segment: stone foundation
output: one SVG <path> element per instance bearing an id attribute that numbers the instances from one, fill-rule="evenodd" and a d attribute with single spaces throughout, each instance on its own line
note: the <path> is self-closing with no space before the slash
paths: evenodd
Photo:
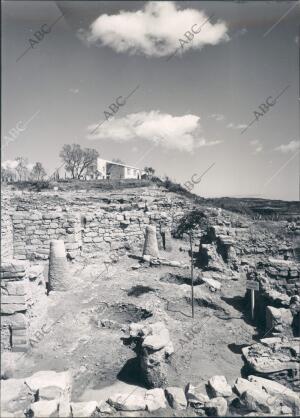
<path id="1" fill-rule="evenodd" d="M 13 260 L 11 261 L 2 263 L 1 268 L 1 350 L 7 350 L 25 352 L 29 347 L 29 340 L 34 331 L 39 327 L 46 313 L 46 290 L 42 266 L 31 266 L 27 263 L 23 263 L 19 261 Z"/>
<path id="2" fill-rule="evenodd" d="M 13 257 L 19 260 L 45 260 L 49 258 L 49 248 L 51 240 L 64 240 L 68 259 L 73 259 L 81 255 L 96 256 L 100 254 L 123 249 L 132 249 L 142 251 L 145 229 L 150 223 L 156 226 L 157 236 L 161 243 L 161 249 L 170 250 L 170 239 L 171 231 L 176 221 L 183 215 L 182 207 L 188 208 L 191 204 L 183 198 L 177 197 L 171 202 L 161 190 L 146 190 L 141 191 L 135 190 L 131 193 L 127 192 L 121 194 L 111 193 L 104 197 L 101 193 L 96 201 L 94 196 L 86 196 L 79 192 L 65 199 L 54 194 L 44 193 L 38 196 L 35 192 L 16 196 L 10 200 L 9 208 L 6 212 L 2 228 L 2 234 L 5 239 L 8 258 Z"/>

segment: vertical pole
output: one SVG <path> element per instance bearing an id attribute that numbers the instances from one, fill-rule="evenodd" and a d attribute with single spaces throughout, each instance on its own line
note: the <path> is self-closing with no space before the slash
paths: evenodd
<path id="1" fill-rule="evenodd" d="M 255 292 L 252 288 L 251 290 L 251 316 L 253 321 L 254 317 L 254 313 L 255 301 L 255 293 L 253 292 Z"/>
<path id="2" fill-rule="evenodd" d="M 193 255 L 192 238 L 192 233 L 190 233 L 190 242 L 191 260 L 191 287 L 192 305 L 192 318 L 194 318 L 194 291 L 193 274 Z"/>

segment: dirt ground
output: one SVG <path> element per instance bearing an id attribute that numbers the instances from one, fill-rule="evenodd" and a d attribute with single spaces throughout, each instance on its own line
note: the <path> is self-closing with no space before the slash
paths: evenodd
<path id="1" fill-rule="evenodd" d="M 187 289 L 187 284 L 169 280 L 170 274 L 188 278 L 190 269 L 182 269 L 165 266 L 149 267 L 124 254 L 116 263 L 109 266 L 96 259 L 91 259 L 85 264 L 81 262 L 70 263 L 70 273 L 72 288 L 66 292 L 52 292 L 48 297 L 48 316 L 42 337 L 29 352 L 20 356 L 17 367 L 18 371 L 16 377 L 23 377 L 40 370 L 71 371 L 73 376 L 73 401 L 105 399 L 114 392 L 128 391 L 142 385 L 136 371 L 135 352 L 122 342 L 130 322 L 165 320 L 175 349 L 170 366 L 170 385 L 183 387 L 190 382 L 194 384 L 204 383 L 215 374 L 225 375 L 231 385 L 243 372 L 244 363 L 241 354 L 241 347 L 255 342 L 256 330 L 251 324 L 244 301 L 246 278 L 242 274 L 239 280 L 233 280 L 229 277 L 224 277 L 221 290 L 218 294 L 214 293 L 220 305 L 220 310 L 215 307 L 195 304 L 195 319 L 191 318 L 191 306 L 182 289 Z M 170 260 L 181 260 L 189 264 L 188 253 L 179 251 L 179 241 L 171 253 L 160 253 Z M 191 332 L 191 326 L 201 323 L 200 331 L 196 333 Z M 190 331 L 190 336 L 185 335 Z"/>

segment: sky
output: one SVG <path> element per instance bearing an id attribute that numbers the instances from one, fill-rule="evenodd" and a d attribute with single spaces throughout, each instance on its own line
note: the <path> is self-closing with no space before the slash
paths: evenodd
<path id="1" fill-rule="evenodd" d="M 169 1 L 157 2 L 127 1 L 2 1 L 2 162 L 13 161 L 20 155 L 32 163 L 40 160 L 49 174 L 62 164 L 59 154 L 63 144 L 79 143 L 82 147 L 95 148 L 103 159 L 119 158 L 130 165 L 139 167 L 152 166 L 160 176 L 167 176 L 183 185 L 191 184 L 192 175 L 197 182 L 190 191 L 205 197 L 235 196 L 295 200 L 299 199 L 299 43 L 300 1 L 247 1 L 243 2 Z"/>

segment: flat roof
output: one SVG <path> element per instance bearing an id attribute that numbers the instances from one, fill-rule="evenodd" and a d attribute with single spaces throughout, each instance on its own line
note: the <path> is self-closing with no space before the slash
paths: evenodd
<path id="1" fill-rule="evenodd" d="M 140 168 L 132 166 L 125 164 L 119 163 L 112 161 L 107 160 L 100 158 L 97 159 L 100 160 L 101 160 L 111 164 L 121 166 L 135 169 L 140 170 L 141 170 Z"/>

